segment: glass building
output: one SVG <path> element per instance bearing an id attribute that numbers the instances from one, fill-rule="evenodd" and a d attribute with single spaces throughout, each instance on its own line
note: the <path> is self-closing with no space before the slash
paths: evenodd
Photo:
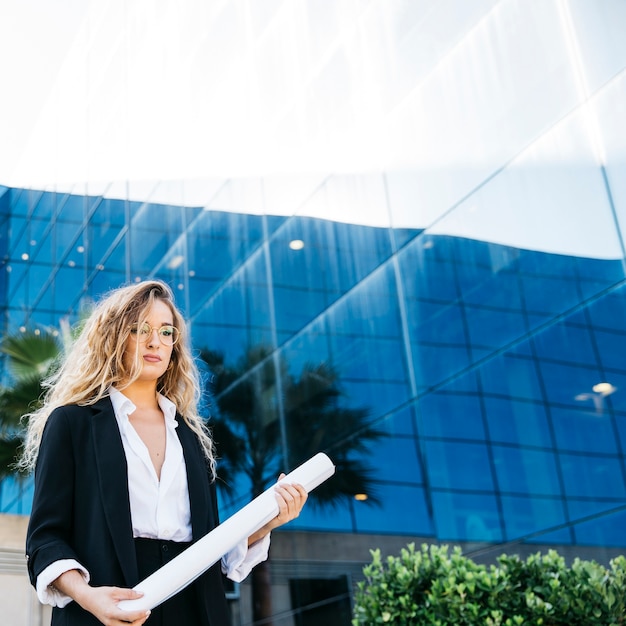
<path id="1" fill-rule="evenodd" d="M 183 207 L 5 188 L 2 198 L 4 264 L 2 296 L 6 333 L 28 329 L 57 330 L 63 318 L 75 322 L 84 303 L 123 283 L 156 276 L 171 284 L 191 325 L 194 346 L 223 352 L 227 363 L 235 364 L 251 346 L 268 346 L 268 361 L 277 353 L 295 376 L 308 363 L 329 363 L 339 372 L 345 407 L 367 407 L 370 421 L 388 434 L 365 455 L 375 467 L 382 505 L 372 507 L 355 502 L 351 511 L 303 515 L 293 526 L 342 532 L 411 534 L 443 540 L 504 542 L 625 506 L 626 406 L 620 401 L 626 370 L 621 361 L 626 337 L 623 259 L 604 254 L 592 257 L 535 250 L 427 229 L 371 227 L 297 215 L 284 217 L 227 212 L 204 207 Z M 365 202 L 388 213 L 395 183 L 406 193 L 405 177 L 385 176 L 330 178 L 313 192 L 310 202 Z M 620 513 L 553 532 L 553 543 L 624 546 Z M 455 220 L 501 209 L 504 194 L 489 199 L 485 188 L 449 217 Z M 599 183 L 596 204 L 605 194 L 606 223 L 604 247 L 620 240 L 603 187 Z M 3 511 L 28 513 L 27 498 L 15 500 L 8 488 L 2 495 Z M 535 193 L 560 193 L 540 175 Z M 603 218 L 595 210 L 586 224 L 589 238 Z M 579 172 L 580 191 L 602 171 Z M 251 186 L 250 181 L 230 181 L 231 188 Z M 503 223 L 516 219 L 514 212 L 504 212 Z"/>
<path id="2" fill-rule="evenodd" d="M 326 364 L 337 373 L 341 408 L 366 411 L 368 423 L 386 434 L 358 454 L 374 470 L 378 505 L 356 500 L 336 509 L 308 508 L 289 530 L 342 536 L 397 537 L 468 545 L 539 544 L 566 548 L 570 554 L 626 548 L 626 204 L 626 38 L 626 3 L 608 0 L 480 1 L 396 3 L 392 19 L 383 2 L 367 2 L 353 12 L 356 36 L 377 34 L 388 56 L 371 59 L 371 73 L 386 77 L 374 100 L 352 101 L 356 87 L 342 84 L 354 68 L 349 57 L 318 36 L 315 57 L 322 65 L 305 103 L 327 113 L 337 130 L 368 103 L 380 109 L 385 124 L 368 138 L 396 155 L 360 172 L 245 176 L 94 187 L 0 188 L 0 303 L 5 333 L 58 328 L 62 320 L 75 321 L 86 303 L 118 285 L 155 276 L 170 283 L 191 326 L 194 348 L 218 351 L 230 367 L 244 362 L 247 350 L 263 347 L 263 361 L 239 372 L 243 383 L 264 363 L 275 369 L 271 400 L 280 421 L 286 410 L 282 389 L 310 365 Z M 29 485 L 0 484 L 0 511 L 28 515 Z M 277 121 L 279 139 L 287 144 L 296 106 Z M 247 483 L 241 482 L 241 499 L 223 505 L 226 516 L 247 500 Z"/>

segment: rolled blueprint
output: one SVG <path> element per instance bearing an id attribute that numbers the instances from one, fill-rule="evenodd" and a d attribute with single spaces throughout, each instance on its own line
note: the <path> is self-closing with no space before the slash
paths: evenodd
<path id="1" fill-rule="evenodd" d="M 274 490 L 272 486 L 165 565 L 135 586 L 134 589 L 144 594 L 141 598 L 121 601 L 118 605 L 123 610 L 149 610 L 157 606 L 191 583 L 239 543 L 261 528 L 279 513 Z M 334 474 L 335 468 L 330 459 L 323 453 L 319 453 L 295 469 L 277 483 L 300 483 L 308 493 Z"/>

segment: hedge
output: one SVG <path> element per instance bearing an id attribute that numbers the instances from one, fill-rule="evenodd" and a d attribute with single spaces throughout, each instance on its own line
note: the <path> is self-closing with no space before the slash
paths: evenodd
<path id="1" fill-rule="evenodd" d="M 609 626 L 626 624 L 626 559 L 622 556 L 613 559 L 607 569 L 593 561 L 575 560 L 568 568 L 563 557 L 553 550 L 544 555 L 537 553 L 523 560 L 516 556 L 500 555 L 496 565 L 481 565 L 462 555 L 461 548 L 455 547 L 450 555 L 448 546 L 424 545 L 417 552 L 414 544 L 410 544 L 397 556 L 390 556 L 383 560 L 379 550 L 371 550 L 372 562 L 363 568 L 365 579 L 357 584 L 352 626 L 382 624 L 391 624 L 399 626 L 428 625 L 435 626 L 462 625 L 509 626 L 533 625 L 550 626 Z"/>

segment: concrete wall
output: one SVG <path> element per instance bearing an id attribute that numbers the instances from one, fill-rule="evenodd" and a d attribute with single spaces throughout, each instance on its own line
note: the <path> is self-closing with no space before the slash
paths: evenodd
<path id="1" fill-rule="evenodd" d="M 50 623 L 50 608 L 42 606 L 38 601 L 28 579 L 24 551 L 26 529 L 28 518 L 23 516 L 7 515 L 2 514 L 0 518 L 0 604 L 2 608 L 1 623 L 13 626 L 43 626 Z"/>

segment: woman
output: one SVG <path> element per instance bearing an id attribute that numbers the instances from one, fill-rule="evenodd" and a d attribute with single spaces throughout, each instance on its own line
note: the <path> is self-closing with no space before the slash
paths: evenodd
<path id="1" fill-rule="evenodd" d="M 230 622 L 222 582 L 222 573 L 240 582 L 257 563 L 267 558 L 270 531 L 298 516 L 308 496 L 302 486 L 282 484 L 275 489 L 280 514 L 181 592 L 150 612 L 121 610 L 116 603 L 141 596 L 130 588 L 218 525 L 213 444 L 196 410 L 199 393 L 198 374 L 189 350 L 185 323 L 175 305 L 170 289 L 161 281 L 148 281 L 115 290 L 95 308 L 59 369 L 48 382 L 43 407 L 30 415 L 25 450 L 21 463 L 24 468 L 35 468 L 35 490 L 26 546 L 29 576 L 41 601 L 53 605 L 52 624 L 72 626 L 139 624 L 170 626 L 188 625 L 223 626 Z"/>

